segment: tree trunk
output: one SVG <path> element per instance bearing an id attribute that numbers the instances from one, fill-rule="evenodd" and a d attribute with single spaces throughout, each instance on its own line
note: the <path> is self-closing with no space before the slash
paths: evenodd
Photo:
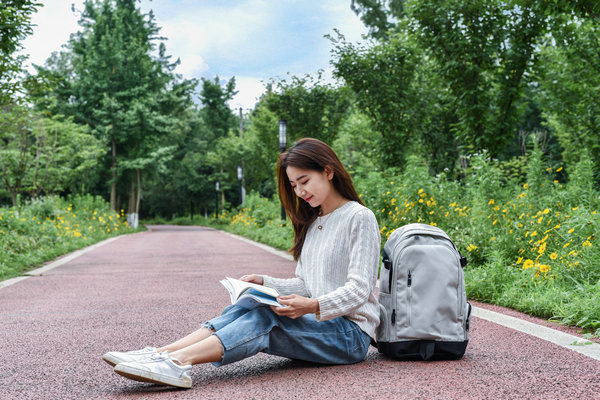
<path id="1" fill-rule="evenodd" d="M 136 172 L 137 178 L 137 195 L 135 207 L 135 213 L 139 215 L 140 203 L 142 190 L 141 192 L 141 170 L 137 168 Z"/>
<path id="2" fill-rule="evenodd" d="M 116 147 L 116 143 L 114 139 L 112 139 L 112 156 L 111 179 L 111 183 L 110 202 L 110 206 L 111 210 L 116 211 L 116 186 L 117 170 Z"/>
<path id="3" fill-rule="evenodd" d="M 17 193 L 11 190 L 9 192 L 12 202 L 14 208 L 15 206 L 15 209 L 18 205 L 17 197 Z"/>
<path id="4" fill-rule="evenodd" d="M 130 191 L 128 199 L 128 204 L 127 213 L 130 214 L 135 213 L 135 185 L 134 178 L 132 175 L 130 185 Z"/>

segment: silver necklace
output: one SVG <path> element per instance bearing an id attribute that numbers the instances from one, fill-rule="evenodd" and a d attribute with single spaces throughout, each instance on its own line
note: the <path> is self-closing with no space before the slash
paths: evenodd
<path id="1" fill-rule="evenodd" d="M 323 225 L 328 218 L 331 214 L 331 213 L 327 214 L 323 217 L 320 213 L 318 219 L 318 223 L 317 227 L 320 231 L 321 230 L 323 229 Z"/>
<path id="2" fill-rule="evenodd" d="M 325 222 L 333 212 L 339 208 L 344 199 L 342 198 L 336 207 L 330 212 L 324 216 L 322 214 L 322 210 L 319 211 L 318 217 L 317 228 L 320 230 L 322 230 Z"/>

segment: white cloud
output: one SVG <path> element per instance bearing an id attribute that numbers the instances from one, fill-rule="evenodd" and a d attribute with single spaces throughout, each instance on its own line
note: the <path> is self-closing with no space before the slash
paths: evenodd
<path id="1" fill-rule="evenodd" d="M 184 58 L 180 58 L 180 64 L 176 67 L 175 72 L 184 76 L 185 77 L 196 76 L 200 76 L 209 69 L 208 65 L 205 62 L 203 57 L 199 55 L 192 54 L 187 56 Z"/>
<path id="2" fill-rule="evenodd" d="M 245 114 L 246 110 L 253 109 L 259 98 L 265 91 L 265 82 L 261 79 L 253 77 L 236 77 L 236 89 L 238 90 L 238 94 L 230 101 L 229 106 L 234 109 L 243 108 Z"/>
<path id="3" fill-rule="evenodd" d="M 33 14 L 31 20 L 33 25 L 33 35 L 29 36 L 22 42 L 25 50 L 24 53 L 29 55 L 29 61 L 25 66 L 30 67 L 31 62 L 42 66 L 53 52 L 61 50 L 61 46 L 67 43 L 71 33 L 78 31 L 80 27 L 77 22 L 79 17 L 74 14 L 71 9 L 71 4 L 74 1 L 59 1 L 53 0 L 38 8 L 37 12 Z"/>

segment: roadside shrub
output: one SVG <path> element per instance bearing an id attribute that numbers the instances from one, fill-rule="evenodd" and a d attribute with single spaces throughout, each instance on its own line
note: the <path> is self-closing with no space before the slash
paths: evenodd
<path id="1" fill-rule="evenodd" d="M 133 232 L 126 224 L 125 215 L 110 211 L 109 206 L 101 197 L 87 196 L 75 196 L 64 199 L 57 196 L 51 196 L 32 200 L 17 208 L 0 208 L 0 280 L 18 276 L 28 270 L 56 257 L 116 235 Z"/>

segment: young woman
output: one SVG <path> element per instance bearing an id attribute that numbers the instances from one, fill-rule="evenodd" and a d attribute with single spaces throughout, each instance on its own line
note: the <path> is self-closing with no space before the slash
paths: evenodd
<path id="1" fill-rule="evenodd" d="M 295 236 L 291 251 L 297 263 L 295 278 L 281 279 L 256 274 L 241 276 L 242 280 L 276 288 L 281 295 L 278 300 L 284 307 L 260 307 L 248 310 L 234 305 L 226 308 L 220 316 L 206 322 L 200 329 L 173 343 L 158 349 L 152 347 L 130 352 L 110 352 L 104 355 L 104 360 L 113 365 L 116 373 L 134 380 L 183 387 L 191 387 L 190 370 L 194 364 L 211 362 L 217 366 L 232 363 L 260 352 L 323 364 L 349 364 L 364 360 L 379 321 L 378 305 L 374 292 L 376 283 L 380 248 L 380 236 L 377 222 L 373 213 L 363 205 L 354 188 L 349 175 L 332 149 L 320 140 L 306 138 L 299 141 L 288 151 L 280 156 L 277 167 L 279 196 L 292 222 Z"/>

